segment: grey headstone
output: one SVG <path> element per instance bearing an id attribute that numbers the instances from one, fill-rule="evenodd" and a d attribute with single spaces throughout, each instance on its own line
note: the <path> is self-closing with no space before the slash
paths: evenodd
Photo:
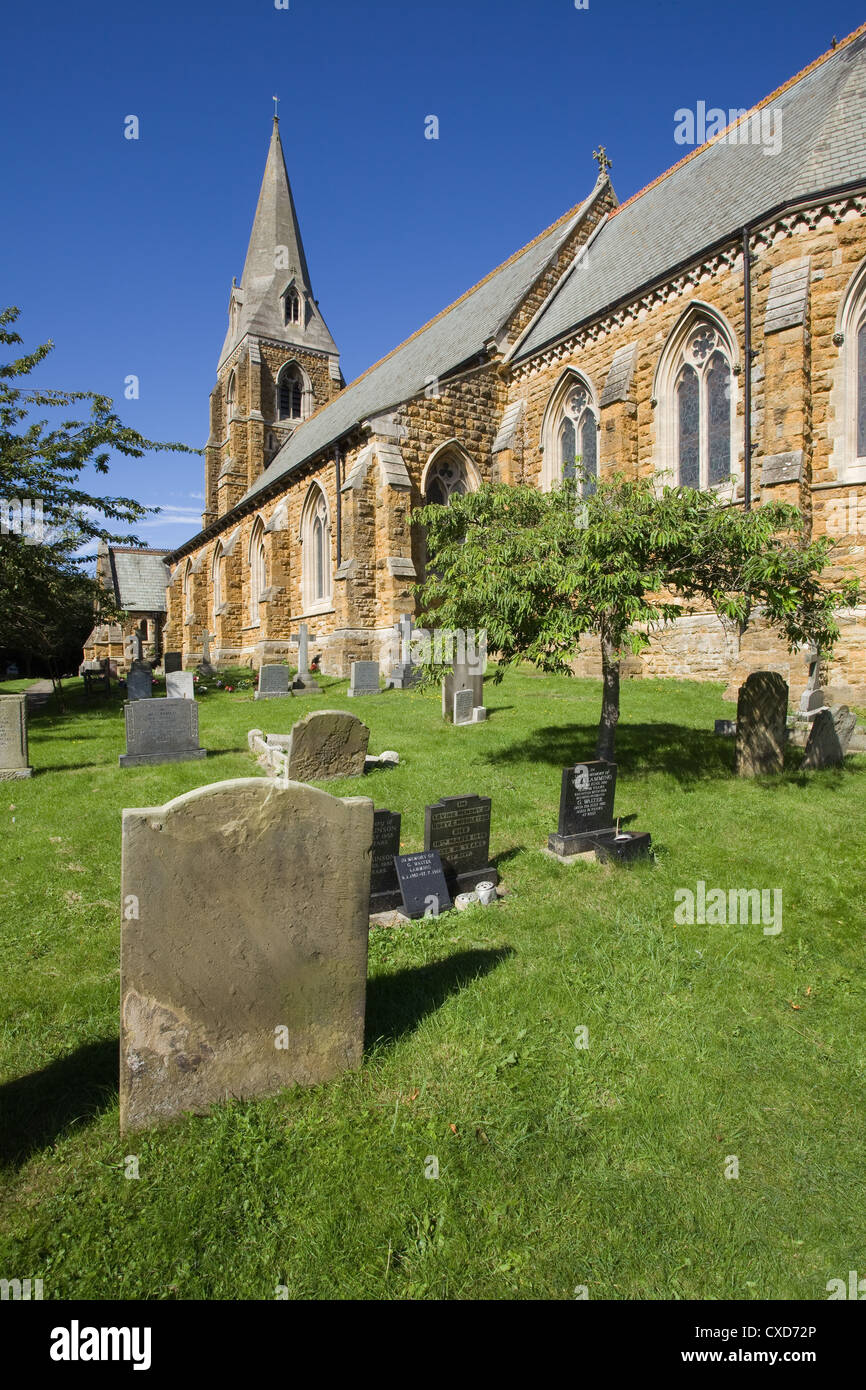
<path id="1" fill-rule="evenodd" d="M 166 676 L 171 672 L 177 672 L 182 670 L 182 653 L 177 651 L 165 652 L 164 657 L 164 669 Z"/>
<path id="2" fill-rule="evenodd" d="M 425 851 L 435 850 L 439 852 L 449 884 L 456 891 L 467 891 L 483 880 L 498 882 L 498 873 L 489 863 L 489 849 L 491 806 L 491 798 L 472 795 L 442 798 L 439 802 L 425 807 Z"/>
<path id="3" fill-rule="evenodd" d="M 393 857 L 400 855 L 400 836 L 401 816 L 386 809 L 374 811 L 370 888 L 370 913 L 392 909 L 400 906 L 402 899 Z"/>
<path id="4" fill-rule="evenodd" d="M 779 673 L 766 671 L 752 672 L 738 692 L 737 727 L 735 747 L 735 772 L 741 776 L 758 776 L 781 772 L 784 765 L 788 695 L 788 685 Z"/>
<path id="5" fill-rule="evenodd" d="M 818 711 L 813 719 L 806 746 L 802 765 L 804 769 L 818 769 L 833 766 L 840 766 L 844 760 L 844 755 L 856 725 L 856 718 L 845 705 L 834 710 L 824 709 Z"/>
<path id="6" fill-rule="evenodd" d="M 453 721 L 454 725 L 469 724 L 473 722 L 473 693 L 470 689 L 456 690 L 453 699 Z"/>
<path id="7" fill-rule="evenodd" d="M 171 698 L 180 698 L 190 700 L 195 699 L 194 678 L 192 671 L 186 671 L 174 670 L 166 673 L 166 697 Z"/>
<path id="8" fill-rule="evenodd" d="M 288 778 L 294 781 L 318 781 L 341 777 L 361 776 L 364 772 L 370 729 L 347 711 L 326 710 L 312 712 L 294 725 L 288 750 Z"/>
<path id="9" fill-rule="evenodd" d="M 26 694 L 0 695 L 0 780 L 8 780 L 29 778 L 33 773 L 28 760 L 28 744 Z"/>
<path id="10" fill-rule="evenodd" d="M 470 690 L 472 694 L 472 708 L 483 706 L 483 674 L 473 672 L 467 663 L 455 663 L 453 671 L 444 676 L 442 682 L 442 718 L 453 720 L 454 694 L 461 690 Z"/>
<path id="11" fill-rule="evenodd" d="M 263 665 L 260 670 L 258 687 L 254 697 L 256 700 L 284 697 L 291 695 L 289 685 L 289 668 L 282 665 Z"/>
<path id="12" fill-rule="evenodd" d="M 339 799 L 311 787 L 253 778 L 221 782 L 186 793 L 163 806 L 123 811 L 122 866 L 120 1119 L 123 1132 L 150 1126 L 186 1112 L 200 1113 L 227 1098 L 274 1094 L 291 1085 L 320 1085 L 361 1064 L 363 1048 L 373 805 L 368 798 Z"/>
<path id="13" fill-rule="evenodd" d="M 152 698 L 152 669 L 147 663 L 133 662 L 127 675 L 127 697 L 130 702 Z"/>
<path id="14" fill-rule="evenodd" d="M 351 673 L 350 684 L 347 694 L 349 697 L 380 694 L 379 681 L 379 661 L 356 661 L 351 663 Z"/>
<path id="15" fill-rule="evenodd" d="M 165 698 L 146 701 L 127 702 L 124 706 L 127 752 L 119 757 L 119 763 L 122 767 L 204 759 L 207 751 L 199 746 L 198 706 L 195 700 Z"/>

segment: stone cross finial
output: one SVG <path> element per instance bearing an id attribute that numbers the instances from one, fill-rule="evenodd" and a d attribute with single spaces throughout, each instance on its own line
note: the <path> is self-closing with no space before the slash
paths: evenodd
<path id="1" fill-rule="evenodd" d="M 593 158 L 597 161 L 599 168 L 599 178 L 605 178 L 607 169 L 612 167 L 612 161 L 607 157 L 605 148 L 602 144 L 598 149 L 593 151 Z"/>

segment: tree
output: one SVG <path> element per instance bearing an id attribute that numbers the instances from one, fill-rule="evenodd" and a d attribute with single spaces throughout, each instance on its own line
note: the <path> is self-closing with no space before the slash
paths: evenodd
<path id="1" fill-rule="evenodd" d="M 132 545 L 142 544 L 133 533 L 112 528 L 112 522 L 127 527 L 151 511 L 130 497 L 94 496 L 79 484 L 84 468 L 107 474 L 112 452 L 138 459 L 150 451 L 199 452 L 181 444 L 153 442 L 121 422 L 109 397 L 86 391 L 65 392 L 52 389 L 25 389 L 16 382 L 30 374 L 47 356 L 54 346 L 50 341 L 0 367 L 0 647 L 16 647 L 49 655 L 61 634 L 80 623 L 86 609 L 108 611 L 109 600 L 99 584 L 83 572 L 89 557 L 81 552 L 92 539 Z M 45 408 L 65 410 L 89 402 L 89 419 L 64 418 L 52 427 L 36 413 Z M 13 307 L 0 312 L 0 344 L 15 345 L 23 341 L 13 326 L 20 312 Z M 39 507 L 39 531 L 35 535 L 15 524 L 15 517 L 33 515 L 34 505 Z"/>
<path id="2" fill-rule="evenodd" d="M 693 600 L 711 605 L 720 618 L 744 629 L 758 607 L 793 649 L 808 641 L 829 652 L 839 635 L 834 609 L 857 602 L 858 584 L 853 576 L 834 587 L 820 582 L 833 546 L 827 539 L 806 542 L 798 509 L 786 504 L 767 504 L 747 511 L 720 501 L 714 493 L 669 486 L 658 492 L 652 479 L 617 476 L 591 484 L 574 477 L 546 494 L 533 487 L 489 484 L 468 495 L 452 497 L 448 508 L 429 504 L 412 514 L 427 529 L 428 577 L 417 589 L 424 610 L 421 620 L 454 629 L 487 629 L 489 649 L 500 657 L 495 679 L 510 665 L 527 658 L 544 671 L 569 674 L 582 638 L 591 633 L 601 644 L 602 698 L 596 757 L 613 760 L 620 703 L 620 659 L 625 648 L 637 654 L 648 646 L 651 632 L 685 614 Z"/>

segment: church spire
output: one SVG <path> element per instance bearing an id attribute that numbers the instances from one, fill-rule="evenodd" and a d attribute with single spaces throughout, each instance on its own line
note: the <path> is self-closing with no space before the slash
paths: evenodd
<path id="1" fill-rule="evenodd" d="M 283 341 L 335 354 L 337 349 L 314 300 L 311 282 L 281 142 L 278 116 L 274 114 L 269 148 L 240 284 L 232 289 L 229 311 L 229 328 L 220 359 L 220 365 L 247 335 Z M 297 299 L 297 307 L 287 309 L 287 296 Z"/>

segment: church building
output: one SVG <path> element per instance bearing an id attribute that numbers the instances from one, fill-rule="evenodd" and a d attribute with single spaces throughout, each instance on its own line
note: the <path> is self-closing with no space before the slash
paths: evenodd
<path id="1" fill-rule="evenodd" d="M 412 509 L 494 481 L 550 488 L 578 455 L 589 474 L 631 473 L 714 490 L 737 506 L 784 499 L 801 507 L 809 534 L 839 540 L 838 565 L 866 569 L 866 25 L 754 108 L 706 123 L 707 141 L 625 203 L 617 202 L 603 150 L 596 184 L 556 222 L 350 385 L 344 384 L 338 351 L 314 294 L 275 118 L 241 282 L 230 290 L 227 331 L 211 396 L 202 530 L 163 558 L 169 569 L 163 649 L 181 651 L 187 667 L 198 664 L 207 631 L 215 664 L 253 664 L 291 657 L 290 636 L 303 620 L 325 672 L 348 677 L 352 660 L 387 658 L 400 614 L 415 611 L 412 587 L 423 571 L 423 534 L 409 523 Z M 798 695 L 808 674 L 801 654 L 790 654 L 757 618 L 742 637 L 725 631 L 713 614 L 692 612 L 654 637 L 648 652 L 625 663 L 626 674 L 725 680 L 734 689 L 751 669 L 778 669 Z M 841 613 L 842 638 L 822 682 L 836 700 L 866 704 L 866 612 L 866 606 Z M 594 644 L 575 663 L 580 675 L 599 671 Z"/>

